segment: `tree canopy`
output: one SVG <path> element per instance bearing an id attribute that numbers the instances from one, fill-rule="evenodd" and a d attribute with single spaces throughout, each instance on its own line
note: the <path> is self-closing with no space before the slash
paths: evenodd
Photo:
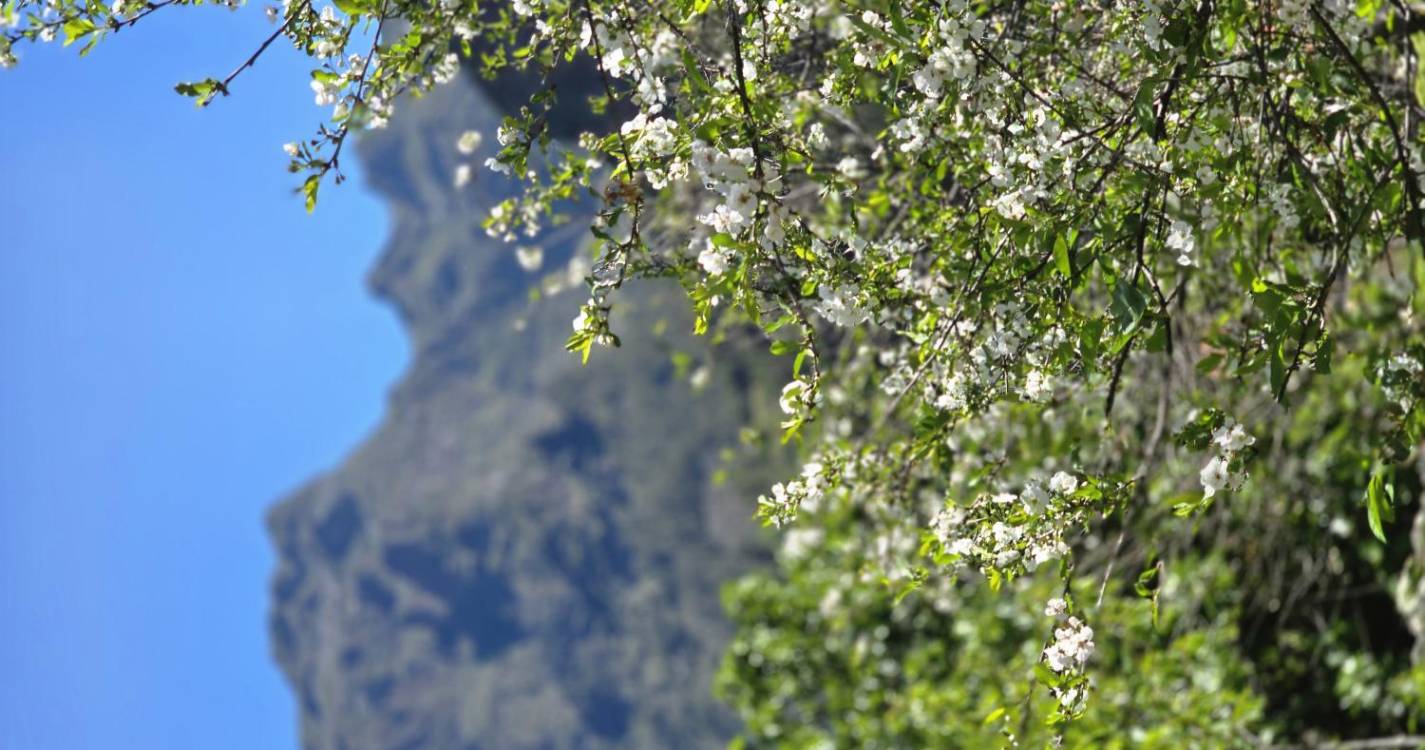
<path id="1" fill-rule="evenodd" d="M 1372 738 L 1370 747 L 1414 747 L 1424 711 L 1425 521 L 1416 520 L 1425 468 L 1425 138 L 1424 10 L 1401 0 L 1097 0 L 511 0 L 289 0 L 266 8 L 274 30 L 229 74 L 177 86 L 203 106 L 236 91 L 241 74 L 279 41 L 311 55 L 314 99 L 331 113 L 315 134 L 285 146 L 310 208 L 353 131 L 382 126 L 398 103 L 473 66 L 489 77 L 516 69 L 545 82 L 493 135 L 499 150 L 481 165 L 524 183 L 523 195 L 493 207 L 486 230 L 515 244 L 569 218 L 565 206 L 585 195 L 596 200 L 588 291 L 567 346 L 587 360 L 595 347 L 617 344 L 619 289 L 636 278 L 676 278 L 695 311 L 697 331 L 719 337 L 756 329 L 789 364 L 780 435 L 803 446 L 803 467 L 757 500 L 758 515 L 783 535 L 779 570 L 728 586 L 726 603 L 739 628 L 717 688 L 746 720 L 740 745 L 787 747 L 978 747 L 995 743 L 1087 747 L 1287 747 Z M 90 46 L 188 0 L 11 0 L 0 7 L 0 62 L 12 64 L 32 40 Z M 582 63 L 598 71 L 600 95 L 579 103 L 615 125 L 557 139 L 558 70 Z"/>

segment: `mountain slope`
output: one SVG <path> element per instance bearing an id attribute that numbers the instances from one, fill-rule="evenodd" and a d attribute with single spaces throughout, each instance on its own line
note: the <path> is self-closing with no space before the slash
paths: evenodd
<path id="1" fill-rule="evenodd" d="M 719 746 L 733 731 L 731 716 L 708 695 L 711 678 L 729 631 L 718 604 L 718 585 L 761 560 L 749 501 L 770 473 L 738 469 L 741 485 L 716 487 L 711 479 L 723 448 L 735 448 L 741 425 L 773 419 L 775 386 L 765 361 L 746 352 L 720 354 L 707 388 L 696 394 L 671 363 L 674 350 L 708 358 L 684 316 L 659 317 L 684 308 L 676 288 L 642 287 L 615 316 L 625 346 L 614 352 L 597 351 L 587 368 L 561 349 L 582 288 L 530 302 L 527 290 L 542 277 L 521 270 L 510 247 L 487 238 L 479 225 L 484 209 L 511 189 L 485 170 L 463 192 L 451 188 L 457 136 L 470 127 L 492 138 L 498 119 L 484 93 L 461 80 L 407 106 L 387 131 L 370 134 L 361 144 L 371 183 L 389 202 L 394 230 L 369 281 L 376 293 L 396 307 L 412 340 L 413 362 L 391 395 L 384 422 L 342 465 L 273 507 L 267 522 L 279 555 L 270 621 L 274 655 L 298 697 L 304 749 L 698 748 Z M 584 237 L 577 220 L 540 243 L 556 276 Z"/>

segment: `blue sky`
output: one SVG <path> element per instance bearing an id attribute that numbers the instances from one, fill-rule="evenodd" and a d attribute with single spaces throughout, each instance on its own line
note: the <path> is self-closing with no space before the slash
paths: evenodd
<path id="1" fill-rule="evenodd" d="M 313 217 L 293 195 L 280 144 L 308 135 L 320 116 L 306 83 L 307 61 L 280 45 L 235 84 L 234 95 L 201 112 L 171 90 L 175 82 L 225 74 L 248 55 L 270 28 L 256 5 L 235 13 L 216 8 L 169 9 L 103 43 L 84 61 L 60 47 L 23 49 L 20 68 L 0 72 L 0 482 L 0 743 L 15 748 L 264 748 L 296 748 L 295 705 L 268 655 L 265 619 L 273 556 L 261 525 L 264 508 L 314 473 L 333 465 L 373 427 L 407 352 L 393 314 L 368 296 L 361 281 L 386 235 L 386 209 L 354 179 L 339 189 L 327 188 Z"/>

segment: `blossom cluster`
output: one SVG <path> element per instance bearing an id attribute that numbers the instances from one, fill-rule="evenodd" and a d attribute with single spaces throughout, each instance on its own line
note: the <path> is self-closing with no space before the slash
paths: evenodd
<path id="1" fill-rule="evenodd" d="M 1044 649 L 1041 655 L 1042 662 L 1056 675 L 1081 675 L 1095 649 L 1093 629 L 1075 616 L 1070 616 L 1054 629 L 1052 640 Z M 1063 711 L 1070 713 L 1081 709 L 1087 697 L 1087 683 L 1081 680 L 1072 680 L 1051 688 Z M 1048 611 L 1062 614 L 1062 607 L 1055 608 L 1053 599 Z"/>
<path id="2" fill-rule="evenodd" d="M 1240 424 L 1233 424 L 1230 420 L 1212 432 L 1212 444 L 1220 451 L 1205 464 L 1198 475 L 1203 488 L 1204 499 L 1209 499 L 1225 487 L 1237 488 L 1246 477 L 1241 456 L 1242 451 L 1255 443 L 1255 438 L 1247 433 Z"/>
<path id="3" fill-rule="evenodd" d="M 791 523 L 802 509 L 815 510 L 831 483 L 827 475 L 828 467 L 818 460 L 804 462 L 800 478 L 774 484 L 770 495 L 759 496 L 757 514 L 768 523 L 779 528 Z"/>
<path id="4" fill-rule="evenodd" d="M 1026 482 L 1019 494 L 1004 492 L 982 495 L 966 507 L 950 504 L 937 513 L 930 524 L 930 532 L 949 565 L 974 567 L 992 575 L 1010 578 L 1031 572 L 1044 563 L 1064 557 L 1070 551 L 1065 536 L 1066 531 L 1082 524 L 1089 515 L 1104 508 L 1105 496 L 1100 481 L 1085 483 L 1075 475 L 1061 471 L 1054 474 L 1045 485 L 1035 481 Z"/>

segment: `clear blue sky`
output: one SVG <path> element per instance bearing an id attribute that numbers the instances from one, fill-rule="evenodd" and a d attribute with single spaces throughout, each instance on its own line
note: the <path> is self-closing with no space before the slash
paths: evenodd
<path id="1" fill-rule="evenodd" d="M 225 74 L 251 51 L 270 28 L 256 5 L 235 13 L 216 8 L 168 9 L 106 42 L 84 60 L 59 46 L 23 50 L 20 68 L 0 73 L 0 598 L 0 747 L 21 749 L 282 749 L 296 747 L 294 702 L 269 657 L 265 620 L 273 555 L 261 523 L 266 506 L 313 474 L 336 463 L 374 424 L 407 352 L 393 314 L 368 296 L 361 281 L 386 235 L 386 209 L 354 179 L 339 189 L 326 188 L 314 217 L 293 196 L 280 144 L 307 135 L 320 117 L 304 78 L 310 66 L 289 48 L 275 45 L 259 67 L 238 79 L 233 96 L 201 112 L 171 91 L 174 82 Z"/>

